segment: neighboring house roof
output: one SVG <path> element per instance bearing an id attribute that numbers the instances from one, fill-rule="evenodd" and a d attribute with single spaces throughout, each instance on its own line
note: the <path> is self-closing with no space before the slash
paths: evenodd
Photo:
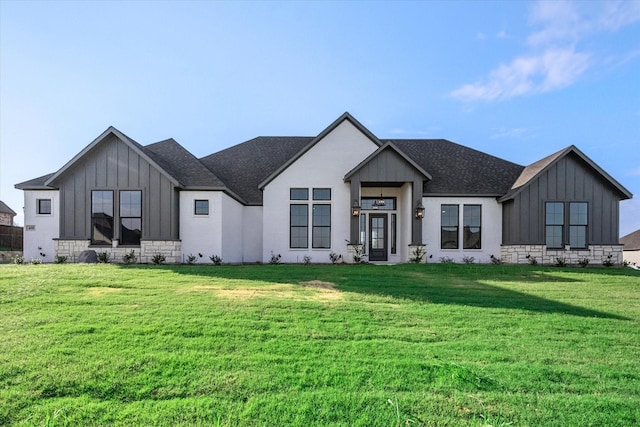
<path id="1" fill-rule="evenodd" d="M 618 191 L 621 195 L 623 200 L 631 198 L 632 194 L 617 181 L 595 163 L 575 146 L 571 145 L 538 161 L 531 164 L 525 168 L 509 190 L 499 201 L 502 202 L 512 199 L 545 171 L 554 165 L 561 159 L 572 153 L 576 155 L 594 170 L 598 174 Z"/>
<path id="2" fill-rule="evenodd" d="M 391 141 L 401 150 L 433 178 L 424 185 L 424 195 L 464 195 L 501 196 L 505 194 L 522 170 L 523 166 L 496 157 L 443 139 L 397 140 L 384 140 L 382 142 Z"/>
<path id="3" fill-rule="evenodd" d="M 623 250 L 627 251 L 631 251 L 640 250 L 640 229 L 627 235 L 620 238 L 619 240 L 620 244 L 623 244 L 624 246 Z"/>
<path id="4" fill-rule="evenodd" d="M 218 177 L 233 191 L 239 195 L 250 205 L 262 205 L 262 192 L 259 184 L 279 169 L 292 158 L 302 151 L 314 138 L 310 137 L 258 137 L 210 155 L 199 160 Z"/>
<path id="5" fill-rule="evenodd" d="M 7 205 L 4 202 L 0 200 L 0 213 L 7 213 L 13 216 L 17 215 L 15 211 L 14 211 Z"/>

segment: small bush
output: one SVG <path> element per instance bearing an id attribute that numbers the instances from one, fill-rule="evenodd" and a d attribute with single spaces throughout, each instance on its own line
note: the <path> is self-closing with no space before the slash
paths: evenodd
<path id="1" fill-rule="evenodd" d="M 538 261 L 537 261 L 536 257 L 534 257 L 529 254 L 526 257 L 528 261 L 529 265 L 535 266 L 538 265 Z"/>
<path id="2" fill-rule="evenodd" d="M 269 263 L 270 264 L 275 265 L 280 264 L 281 256 L 281 254 L 274 254 L 271 250 L 271 257 Z"/>
<path id="3" fill-rule="evenodd" d="M 57 255 L 55 258 L 54 262 L 57 264 L 63 264 L 67 262 L 67 256 L 63 256 Z"/>
<path id="4" fill-rule="evenodd" d="M 614 264 L 612 257 L 612 254 L 610 254 L 603 260 L 602 264 L 606 267 L 612 267 Z"/>
<path id="5" fill-rule="evenodd" d="M 329 258 L 332 264 L 336 264 L 342 257 L 343 256 L 335 253 L 336 252 L 332 252 L 329 254 Z"/>
<path id="6" fill-rule="evenodd" d="M 222 259 L 221 257 L 215 254 L 209 257 L 212 263 L 217 266 L 221 265 L 223 260 Z"/>
<path id="7" fill-rule="evenodd" d="M 196 263 L 197 257 L 196 255 L 190 254 L 187 257 L 186 262 L 187 260 L 187 264 L 192 265 L 193 265 Z"/>
<path id="8" fill-rule="evenodd" d="M 353 262 L 356 264 L 365 263 L 366 261 L 364 260 L 365 254 L 365 249 L 364 245 L 357 243 L 352 243 L 348 240 L 345 239 L 346 243 L 347 241 L 347 246 L 351 246 L 353 249 Z"/>
<path id="9" fill-rule="evenodd" d="M 588 266 L 590 261 L 588 258 L 582 258 L 584 259 L 580 259 L 578 262 L 579 265 L 584 268 Z"/>
<path id="10" fill-rule="evenodd" d="M 426 253 L 426 249 L 422 246 L 416 246 L 414 250 L 411 252 L 409 260 L 413 263 L 421 263 Z"/>
<path id="11" fill-rule="evenodd" d="M 563 257 L 557 257 L 556 259 L 555 266 L 560 267 L 565 267 L 566 265 L 566 259 Z"/>
<path id="12" fill-rule="evenodd" d="M 165 263 L 166 259 L 166 258 L 163 254 L 159 253 L 157 253 L 152 256 L 152 263 L 155 265 L 161 265 Z"/>
<path id="13" fill-rule="evenodd" d="M 110 258 L 110 254 L 109 253 L 105 251 L 106 252 L 99 252 L 97 255 L 97 259 L 99 263 L 109 263 Z"/>
<path id="14" fill-rule="evenodd" d="M 473 257 L 468 256 L 464 256 L 463 258 L 463 262 L 466 264 L 473 264 L 475 262 L 475 258 Z"/>
<path id="15" fill-rule="evenodd" d="M 30 260 L 30 264 L 34 265 L 38 265 L 42 264 L 42 260 L 39 258 L 34 258 Z"/>
<path id="16" fill-rule="evenodd" d="M 454 263 L 454 259 L 450 257 L 441 257 L 440 260 L 441 263 L 449 264 L 450 263 Z"/>
<path id="17" fill-rule="evenodd" d="M 25 258 L 21 255 L 17 255 L 13 260 L 14 264 L 21 265 L 25 263 Z"/>
<path id="18" fill-rule="evenodd" d="M 490 256 L 491 264 L 496 265 L 500 265 L 502 263 L 500 259 L 498 258 L 496 258 L 493 254 L 491 255 Z"/>
<path id="19" fill-rule="evenodd" d="M 131 250 L 130 252 L 124 255 L 123 256 L 123 263 L 127 265 L 133 264 L 136 263 L 137 259 L 137 257 L 134 250 Z"/>
<path id="20" fill-rule="evenodd" d="M 303 257 L 303 261 L 304 265 L 309 265 L 311 263 L 312 257 L 308 255 L 306 255 Z"/>

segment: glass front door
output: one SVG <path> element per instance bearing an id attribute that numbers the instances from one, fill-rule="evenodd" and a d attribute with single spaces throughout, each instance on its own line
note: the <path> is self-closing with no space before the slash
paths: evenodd
<path id="1" fill-rule="evenodd" d="M 369 261 L 388 261 L 387 238 L 387 214 L 369 214 Z"/>

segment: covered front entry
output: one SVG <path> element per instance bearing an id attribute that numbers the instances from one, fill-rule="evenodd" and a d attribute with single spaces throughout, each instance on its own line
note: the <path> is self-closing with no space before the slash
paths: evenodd
<path id="1" fill-rule="evenodd" d="M 386 214 L 370 214 L 369 217 L 369 261 L 388 261 L 388 244 L 387 233 L 388 215 Z"/>

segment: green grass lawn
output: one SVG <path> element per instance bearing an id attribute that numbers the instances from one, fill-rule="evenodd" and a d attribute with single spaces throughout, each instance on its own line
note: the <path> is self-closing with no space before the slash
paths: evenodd
<path id="1" fill-rule="evenodd" d="M 333 265 L 185 266 L 47 265 L 0 266 L 0 425 L 49 426 L 77 425 L 368 426 L 501 426 L 634 426 L 640 424 L 640 274 L 623 269 L 438 264 L 434 265 L 360 266 Z"/>

